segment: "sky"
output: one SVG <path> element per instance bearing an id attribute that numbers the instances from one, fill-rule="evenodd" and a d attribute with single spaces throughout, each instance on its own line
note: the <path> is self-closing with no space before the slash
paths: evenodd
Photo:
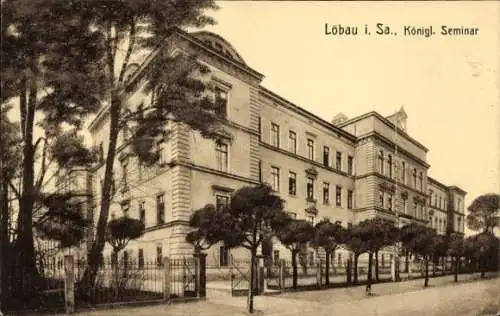
<path id="1" fill-rule="evenodd" d="M 447 185 L 456 185 L 467 191 L 466 206 L 476 197 L 487 192 L 499 192 L 500 142 L 500 89 L 500 54 L 500 2 L 494 2 L 374 2 L 271 2 L 219 1 L 220 9 L 211 14 L 219 24 L 205 28 L 220 35 L 232 44 L 249 66 L 265 75 L 262 85 L 292 102 L 329 121 L 340 111 L 350 118 L 374 110 L 385 116 L 392 114 L 403 105 L 408 115 L 408 133 L 428 148 L 429 175 Z M 478 35 L 458 36 L 440 36 L 441 24 L 453 27 L 475 27 L 479 29 Z M 334 36 L 325 34 L 325 23 L 331 29 L 332 25 L 358 26 L 358 36 Z M 436 35 L 427 38 L 420 36 L 403 36 L 405 26 L 426 26 L 433 25 Z M 389 26 L 397 35 L 375 35 L 377 22 Z M 365 23 L 369 26 L 370 36 L 363 36 Z"/>

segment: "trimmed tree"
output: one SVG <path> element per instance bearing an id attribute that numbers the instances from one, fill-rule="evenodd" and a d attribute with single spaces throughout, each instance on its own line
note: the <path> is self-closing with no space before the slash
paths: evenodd
<path id="1" fill-rule="evenodd" d="M 347 236 L 345 244 L 351 251 L 353 254 L 353 283 L 356 284 L 358 283 L 358 262 L 359 256 L 367 251 L 367 246 L 363 238 L 363 236 L 357 227 L 359 225 L 355 225 L 347 230 Z"/>
<path id="2" fill-rule="evenodd" d="M 468 238 L 469 246 L 473 246 L 473 255 L 479 266 L 480 274 L 481 278 L 485 278 L 485 274 L 488 269 L 498 269 L 498 258 L 499 248 L 500 242 L 498 238 L 491 233 L 487 231 L 470 237 Z"/>
<path id="3" fill-rule="evenodd" d="M 316 247 L 320 247 L 324 250 L 325 254 L 326 263 L 325 282 L 328 286 L 330 278 L 330 266 L 331 258 L 334 254 L 337 247 L 346 241 L 347 234 L 346 229 L 341 226 L 340 222 L 331 223 L 327 218 L 316 224 L 315 228 L 315 235 L 313 239 L 312 244 Z"/>
<path id="4" fill-rule="evenodd" d="M 298 272 L 297 271 L 297 256 L 301 249 L 309 242 L 313 240 L 315 235 L 315 229 L 312 224 L 304 220 L 291 220 L 285 225 L 277 231 L 277 236 L 281 243 L 291 251 L 293 288 L 296 289 L 297 285 Z"/>
<path id="5" fill-rule="evenodd" d="M 458 282 L 458 278 L 461 258 L 466 254 L 465 247 L 465 241 L 463 235 L 458 233 L 454 233 L 449 236 L 447 254 L 452 257 L 454 262 L 453 266 L 454 274 L 454 282 Z"/>
<path id="6" fill-rule="evenodd" d="M 467 225 L 469 229 L 476 231 L 493 233 L 494 228 L 499 227 L 500 223 L 500 195 L 493 193 L 487 193 L 489 194 L 482 195 L 476 198 L 468 208 L 468 214 L 466 218 Z"/>
<path id="7" fill-rule="evenodd" d="M 421 256 L 424 260 L 425 276 L 424 287 L 427 287 L 429 282 L 429 260 L 432 255 L 434 251 L 434 248 L 437 242 L 435 230 L 417 223 L 412 223 L 403 227 L 401 230 L 400 238 L 405 247 L 413 253 Z"/>
<path id="8" fill-rule="evenodd" d="M 208 249 L 213 245 L 217 243 L 223 239 L 221 233 L 225 229 L 225 225 L 223 221 L 224 218 L 222 213 L 217 210 L 213 204 L 208 204 L 202 208 L 195 211 L 190 217 L 189 226 L 194 229 L 186 235 L 186 241 L 194 246 L 195 254 L 199 254 L 203 251 Z"/>

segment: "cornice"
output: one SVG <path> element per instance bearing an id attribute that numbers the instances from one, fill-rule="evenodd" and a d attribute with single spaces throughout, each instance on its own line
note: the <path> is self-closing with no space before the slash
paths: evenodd
<path id="1" fill-rule="evenodd" d="M 359 142 L 365 139 L 374 138 L 382 141 L 392 149 L 393 151 L 394 147 L 394 142 L 388 139 L 377 131 L 372 131 L 370 132 L 359 136 L 357 142 Z M 430 168 L 430 164 L 429 164 L 406 150 L 398 146 L 398 152 L 404 154 L 413 160 L 426 168 Z"/>
<path id="2" fill-rule="evenodd" d="M 383 179 L 396 185 L 405 189 L 426 197 L 428 197 L 428 195 L 424 192 L 422 192 L 407 185 L 396 181 L 397 180 L 392 179 L 380 174 L 377 172 L 371 172 L 364 174 L 355 176 L 355 180 L 360 180 L 367 177 L 374 176 L 378 178 Z"/>

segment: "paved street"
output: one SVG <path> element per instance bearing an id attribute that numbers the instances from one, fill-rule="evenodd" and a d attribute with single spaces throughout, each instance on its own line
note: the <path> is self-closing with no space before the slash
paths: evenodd
<path id="1" fill-rule="evenodd" d="M 306 312 L 312 315 L 424 315 L 432 316 L 463 315 L 495 315 L 500 309 L 498 291 L 500 279 L 478 280 L 476 275 L 460 275 L 461 282 L 453 285 L 453 276 L 435 278 L 430 280 L 431 288 L 423 289 L 423 279 L 397 283 L 378 284 L 373 287 L 374 296 L 368 297 L 364 296 L 364 287 L 357 287 L 304 292 L 288 293 L 283 295 L 261 296 L 255 298 L 256 315 L 290 316 L 302 314 Z M 82 315 L 131 315 L 168 315 L 185 316 L 198 315 L 202 316 L 221 315 L 248 315 L 245 311 L 245 297 L 232 297 L 221 291 L 212 291 L 207 300 L 203 302 L 133 308 L 123 308 L 112 310 L 102 310 L 89 313 L 82 313 Z"/>

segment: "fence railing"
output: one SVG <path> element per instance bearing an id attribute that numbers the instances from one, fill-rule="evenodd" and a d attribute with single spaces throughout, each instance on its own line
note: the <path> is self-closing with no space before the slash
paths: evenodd
<path id="1" fill-rule="evenodd" d="M 201 298 L 205 296 L 205 257 L 201 256 L 185 258 L 164 258 L 160 263 L 156 260 L 147 261 L 143 260 L 139 261 L 126 260 L 116 261 L 109 259 L 102 260 L 98 268 L 93 283 L 87 270 L 88 266 L 85 260 L 76 259 L 72 256 L 65 256 L 63 266 L 44 266 L 46 284 L 43 292 L 58 294 L 53 296 L 57 304 L 64 306 L 67 312 L 72 312 L 77 308 L 93 306 L 104 304 L 124 303 L 146 301 L 171 301 Z"/>

